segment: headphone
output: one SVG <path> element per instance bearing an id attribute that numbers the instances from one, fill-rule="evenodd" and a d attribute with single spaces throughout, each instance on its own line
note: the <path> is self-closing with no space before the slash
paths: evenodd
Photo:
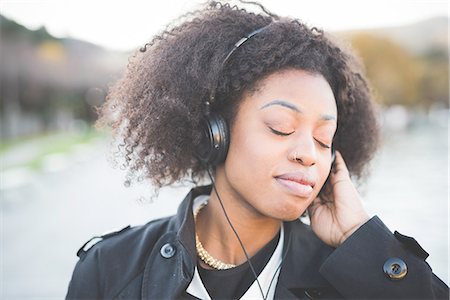
<path id="1" fill-rule="evenodd" d="M 207 171 L 213 185 L 213 189 L 218 199 L 228 223 L 236 236 L 243 250 L 250 268 L 254 276 L 261 293 L 262 299 L 266 300 L 273 281 L 277 273 L 279 268 L 281 268 L 281 262 L 273 276 L 266 294 L 265 294 L 259 281 L 258 276 L 251 262 L 248 254 L 239 236 L 231 222 L 228 216 L 220 196 L 215 186 L 215 182 L 208 166 L 215 166 L 225 161 L 228 151 L 230 139 L 230 134 L 228 125 L 225 119 L 220 114 L 214 114 L 210 112 L 210 103 L 213 103 L 218 83 L 219 75 L 217 75 L 217 79 L 210 93 L 209 101 L 204 101 L 204 117 L 202 125 L 202 136 L 197 155 L 200 161 L 207 167 Z M 220 73 L 228 59 L 236 49 L 257 33 L 261 32 L 271 24 L 269 24 L 252 32 L 235 43 L 233 49 L 228 53 L 223 62 L 218 74 Z M 282 259 L 283 262 L 286 253 L 285 253 Z"/>
<path id="2" fill-rule="evenodd" d="M 210 113 L 210 103 L 214 102 L 216 91 L 218 84 L 218 80 L 216 80 L 215 84 L 211 90 L 209 98 L 209 101 L 204 102 L 205 107 L 204 112 L 204 118 L 202 126 L 202 136 L 197 155 L 201 162 L 207 165 L 215 166 L 225 161 L 228 151 L 230 139 L 229 127 L 225 119 L 221 115 Z M 222 62 L 221 70 L 235 50 L 237 49 L 248 40 L 255 35 L 266 29 L 271 23 L 248 34 L 233 45 L 234 46 Z"/>
<path id="3" fill-rule="evenodd" d="M 210 114 L 204 118 L 202 126 L 202 137 L 200 145 L 198 152 L 198 157 L 204 164 L 209 165 L 215 166 L 225 161 L 228 152 L 230 135 L 228 125 L 224 118 L 222 116 L 215 114 Z"/>

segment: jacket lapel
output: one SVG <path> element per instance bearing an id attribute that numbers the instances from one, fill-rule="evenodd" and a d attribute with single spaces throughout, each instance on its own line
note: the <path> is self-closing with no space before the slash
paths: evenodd
<path id="1" fill-rule="evenodd" d="M 149 254 L 143 274 L 143 278 L 141 294 L 143 299 L 156 299 L 161 298 L 161 295 L 167 295 L 167 299 L 173 299 L 184 293 L 194 274 L 196 261 L 195 238 L 195 226 L 192 211 L 193 200 L 199 195 L 211 193 L 211 186 L 205 186 L 192 189 L 182 202 L 179 207 L 176 215 L 171 219 L 167 227 L 161 230 L 165 232 L 154 245 L 151 253 Z M 173 257 L 165 258 L 161 255 L 161 251 L 166 244 L 170 244 L 176 251 Z"/>
<path id="2" fill-rule="evenodd" d="M 285 242 L 285 250 L 283 262 L 275 296 L 275 298 L 284 299 L 298 299 L 300 292 L 308 297 L 308 290 L 314 290 L 327 289 L 331 288 L 330 284 L 323 278 L 319 272 L 320 267 L 325 260 L 331 253 L 334 249 L 321 241 L 313 232 L 310 227 L 299 220 L 289 222 L 285 222 L 284 225 L 286 231 Z"/>

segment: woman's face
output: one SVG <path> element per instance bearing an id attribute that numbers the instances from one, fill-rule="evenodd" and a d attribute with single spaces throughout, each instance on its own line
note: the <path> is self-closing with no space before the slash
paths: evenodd
<path id="1" fill-rule="evenodd" d="M 293 220 L 299 217 L 316 197 L 328 176 L 331 166 L 331 148 L 333 137 L 337 127 L 337 110 L 332 90 L 322 75 L 314 75 L 301 70 L 290 69 L 274 73 L 262 81 L 257 91 L 251 94 L 244 94 L 231 130 L 230 146 L 226 161 L 217 170 L 222 173 L 227 194 L 240 201 L 256 216 L 263 216 L 281 220 Z"/>

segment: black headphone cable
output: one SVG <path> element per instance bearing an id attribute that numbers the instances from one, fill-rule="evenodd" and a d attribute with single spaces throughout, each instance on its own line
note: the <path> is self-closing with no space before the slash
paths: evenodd
<path id="1" fill-rule="evenodd" d="M 231 222 L 226 211 L 222 201 L 217 191 L 215 184 L 215 182 L 210 172 L 209 168 L 207 168 L 207 172 L 212 182 L 214 191 L 219 200 L 219 202 L 221 206 L 227 221 L 234 233 L 238 240 L 243 251 L 247 261 L 254 276 L 262 296 L 264 300 L 266 300 L 266 298 L 263 291 L 259 281 L 255 270 L 251 262 L 247 252 L 237 232 Z"/>

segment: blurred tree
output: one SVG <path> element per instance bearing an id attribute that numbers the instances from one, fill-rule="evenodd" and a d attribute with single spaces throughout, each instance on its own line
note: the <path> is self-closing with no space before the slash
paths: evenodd
<path id="1" fill-rule="evenodd" d="M 437 104 L 444 107 L 449 107 L 449 58 L 447 49 L 444 49 L 435 47 L 430 49 L 420 56 L 421 66 L 420 88 L 423 105 L 428 109 L 432 106 Z"/>
<path id="2" fill-rule="evenodd" d="M 417 105 L 421 100 L 420 84 L 421 76 L 421 67 L 418 61 L 406 50 L 388 38 L 366 33 L 358 33 L 350 36 L 350 41 L 354 48 L 361 58 L 365 66 L 367 75 L 375 91 L 378 101 L 382 104 L 388 106 L 398 104 L 408 106 Z"/>

